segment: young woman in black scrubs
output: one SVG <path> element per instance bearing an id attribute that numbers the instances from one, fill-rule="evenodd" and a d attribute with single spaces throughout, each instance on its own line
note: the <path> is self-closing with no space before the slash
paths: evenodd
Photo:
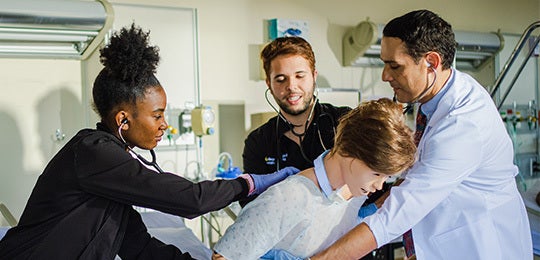
<path id="1" fill-rule="evenodd" d="M 195 183 L 172 173 L 158 173 L 146 167 L 135 155 L 131 149 L 135 147 L 150 150 L 157 146 L 168 126 L 164 116 L 167 101 L 165 91 L 154 75 L 159 61 L 158 48 L 148 44 L 148 34 L 132 24 L 114 34 L 109 45 L 102 49 L 100 59 L 104 67 L 95 80 L 93 89 L 94 107 L 101 118 L 95 129 L 84 129 L 77 133 L 51 160 L 39 178 L 28 201 L 17 227 L 11 228 L 0 242 L 0 259 L 114 259 L 117 254 L 123 259 L 191 259 L 190 255 L 171 245 L 167 245 L 149 235 L 139 213 L 133 209 L 132 205 L 150 208 L 187 218 L 192 218 L 225 207 L 232 202 L 263 191 L 269 186 L 298 171 L 288 168 L 272 174 L 258 175 L 245 174 L 235 180 L 220 180 Z"/>

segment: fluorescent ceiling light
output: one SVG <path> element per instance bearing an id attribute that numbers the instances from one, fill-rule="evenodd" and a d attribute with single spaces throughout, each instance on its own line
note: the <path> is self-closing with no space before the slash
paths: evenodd
<path id="1" fill-rule="evenodd" d="M 111 5 L 105 0 L 72 0 L 68 1 L 62 0 L 20 0 L 18 1 L 4 1 L 0 10 L 0 56 L 17 57 L 36 57 L 85 59 L 99 46 L 112 26 L 113 12 Z"/>
<path id="2" fill-rule="evenodd" d="M 0 41 L 23 41 L 46 42 L 85 42 L 90 40 L 95 37 L 83 35 L 66 35 L 46 33 L 39 32 L 31 33 L 2 32 L 0 28 Z"/>

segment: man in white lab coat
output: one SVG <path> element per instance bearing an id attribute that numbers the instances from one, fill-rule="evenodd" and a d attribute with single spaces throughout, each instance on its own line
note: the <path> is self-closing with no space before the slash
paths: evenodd
<path id="1" fill-rule="evenodd" d="M 401 185 L 392 188 L 390 195 L 380 209 L 327 250 L 310 259 L 356 259 L 412 229 L 412 243 L 408 243 L 418 259 L 533 259 L 530 228 L 524 204 L 516 186 L 515 179 L 518 169 L 513 163 L 513 147 L 497 109 L 486 90 L 470 76 L 451 67 L 454 57 L 456 45 L 451 25 L 435 14 L 426 10 L 418 10 L 394 19 L 385 26 L 381 46 L 381 59 L 385 64 L 381 79 L 390 83 L 399 102 L 421 104 L 419 110 L 427 116 L 427 123 L 418 145 L 418 161 L 406 174 Z"/>

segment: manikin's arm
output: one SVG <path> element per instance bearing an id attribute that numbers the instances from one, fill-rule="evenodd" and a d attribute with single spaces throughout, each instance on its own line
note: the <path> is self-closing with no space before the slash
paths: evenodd
<path id="1" fill-rule="evenodd" d="M 359 259 L 367 254 L 377 248 L 377 244 L 374 236 L 369 228 L 365 223 L 361 223 L 337 241 L 330 247 L 318 254 L 309 259 L 315 260 L 326 259 Z"/>

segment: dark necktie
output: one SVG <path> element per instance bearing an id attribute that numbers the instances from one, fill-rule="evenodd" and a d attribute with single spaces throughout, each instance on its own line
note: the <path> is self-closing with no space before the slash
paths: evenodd
<path id="1" fill-rule="evenodd" d="M 427 117 L 421 110 L 421 106 L 417 114 L 416 123 L 416 130 L 414 134 L 414 139 L 416 146 L 418 146 L 426 126 L 427 121 Z"/>
<path id="2" fill-rule="evenodd" d="M 416 121 L 416 130 L 414 134 L 414 140 L 417 147 L 419 143 L 425 129 L 427 121 L 427 116 L 423 113 L 421 111 L 421 105 L 418 111 Z M 414 244 L 413 241 L 412 232 L 413 231 L 409 230 L 404 234 L 403 235 L 403 241 L 405 249 L 405 252 L 408 258 L 415 254 Z"/>

